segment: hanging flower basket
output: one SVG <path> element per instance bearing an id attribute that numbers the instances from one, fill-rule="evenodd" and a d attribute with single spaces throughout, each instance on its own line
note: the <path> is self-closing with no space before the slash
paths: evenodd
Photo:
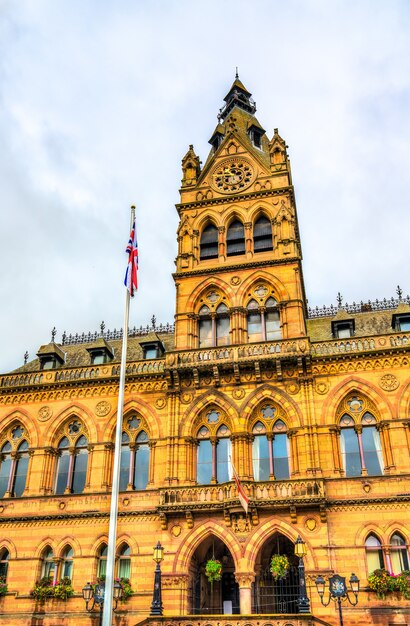
<path id="1" fill-rule="evenodd" d="M 211 584 L 211 588 L 214 581 L 220 581 L 222 576 L 222 565 L 220 561 L 216 559 L 212 558 L 207 561 L 205 568 L 205 575 L 207 576 L 208 580 Z"/>
<path id="2" fill-rule="evenodd" d="M 273 576 L 276 580 L 280 580 L 286 577 L 289 569 L 289 561 L 287 555 L 274 555 L 271 560 L 270 570 Z"/>

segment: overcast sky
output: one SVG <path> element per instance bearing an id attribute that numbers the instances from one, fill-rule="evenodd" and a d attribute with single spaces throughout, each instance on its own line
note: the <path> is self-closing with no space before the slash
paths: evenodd
<path id="1" fill-rule="evenodd" d="M 276 126 L 289 145 L 304 257 L 304 277 L 310 306 L 335 303 L 338 290 L 348 302 L 393 296 L 398 284 L 409 293 L 410 185 L 410 2 L 406 0 L 251 0 L 161 0 L 0 0 L 0 260 L 0 313 L 1 333 L 0 372 L 21 366 L 26 349 L 32 359 L 41 344 L 48 343 L 55 325 L 59 342 L 62 334 L 97 330 L 103 319 L 109 329 L 122 326 L 124 302 L 123 276 L 126 262 L 125 247 L 129 233 L 129 205 L 137 204 L 140 258 L 140 288 L 131 305 L 130 325 L 146 324 L 154 312 L 159 322 L 174 320 L 174 285 L 171 277 L 176 253 L 177 203 L 181 176 L 181 160 L 191 142 L 204 162 L 218 111 L 239 67 L 239 76 L 257 102 L 257 117 L 271 138 Z"/>

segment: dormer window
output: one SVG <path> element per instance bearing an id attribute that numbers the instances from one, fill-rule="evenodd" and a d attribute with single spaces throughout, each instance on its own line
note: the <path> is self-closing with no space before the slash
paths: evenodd
<path id="1" fill-rule="evenodd" d="M 101 365 L 109 362 L 113 359 L 114 353 L 112 348 L 108 342 L 102 337 L 100 337 L 86 349 L 88 350 L 90 356 L 90 360 L 92 365 Z"/>
<path id="2" fill-rule="evenodd" d="M 354 335 L 354 320 L 332 321 L 332 334 L 334 338 L 339 339 L 343 339 L 351 337 Z"/>
<path id="3" fill-rule="evenodd" d="M 49 343 L 51 344 L 41 346 L 37 354 L 40 362 L 40 370 L 49 370 L 54 369 L 63 364 L 65 360 L 65 354 L 58 345 L 53 342 Z"/>
<path id="4" fill-rule="evenodd" d="M 250 132 L 250 137 L 253 144 L 256 148 L 261 149 L 261 140 L 263 133 L 258 130 L 259 129 L 253 128 Z"/>
<path id="5" fill-rule="evenodd" d="M 91 353 L 91 363 L 95 365 L 99 365 L 102 364 L 107 363 L 110 359 L 108 355 L 105 351 L 101 350 L 97 351 L 97 350 Z"/>
<path id="6" fill-rule="evenodd" d="M 156 359 L 162 357 L 165 351 L 165 349 L 161 341 L 157 340 L 158 341 L 144 342 L 140 344 L 143 351 L 143 358 L 147 360 L 152 359 Z"/>
<path id="7" fill-rule="evenodd" d="M 393 328 L 398 332 L 409 332 L 410 330 L 410 314 L 402 314 L 396 315 L 398 314 L 394 315 L 393 316 Z"/>
<path id="8" fill-rule="evenodd" d="M 57 366 L 57 362 L 55 358 L 51 356 L 47 356 L 40 359 L 40 365 L 42 370 L 48 370 L 55 369 Z"/>

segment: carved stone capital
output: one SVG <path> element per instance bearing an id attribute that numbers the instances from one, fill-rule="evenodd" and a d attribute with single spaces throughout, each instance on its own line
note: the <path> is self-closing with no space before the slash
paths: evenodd
<path id="1" fill-rule="evenodd" d="M 250 588 L 252 584 L 255 580 L 255 572 L 235 572 L 235 579 L 239 586 L 243 588 Z"/>

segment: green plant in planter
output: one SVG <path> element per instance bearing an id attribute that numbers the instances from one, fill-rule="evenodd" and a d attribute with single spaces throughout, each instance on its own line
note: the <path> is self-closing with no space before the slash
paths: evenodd
<path id="1" fill-rule="evenodd" d="M 8 587 L 6 581 L 6 577 L 4 576 L 0 576 L 0 596 L 4 596 L 7 592 L 8 591 Z"/>
<path id="2" fill-rule="evenodd" d="M 395 577 L 390 576 L 389 572 L 384 569 L 376 569 L 368 578 L 368 585 L 370 589 L 376 592 L 379 599 L 384 599 L 387 593 L 396 590 L 396 581 Z"/>
<path id="3" fill-rule="evenodd" d="M 212 589 L 213 582 L 221 580 L 222 574 L 222 565 L 220 561 L 214 558 L 207 560 L 205 568 L 205 573 L 210 583 Z"/>
<path id="4" fill-rule="evenodd" d="M 270 570 L 274 578 L 278 580 L 285 578 L 288 572 L 289 568 L 289 561 L 287 555 L 273 555 L 271 561 Z"/>
<path id="5" fill-rule="evenodd" d="M 122 593 L 121 602 L 126 602 L 128 599 L 133 593 L 132 587 L 130 581 L 130 579 L 125 577 L 121 577 L 120 579 L 116 579 L 117 582 L 120 582 L 121 585 L 123 590 Z"/>
<path id="6" fill-rule="evenodd" d="M 62 600 L 66 600 L 74 595 L 74 590 L 71 583 L 71 578 L 65 577 L 54 586 L 53 585 L 54 594 L 54 598 Z"/>
<path id="7" fill-rule="evenodd" d="M 395 577 L 395 583 L 397 592 L 398 590 L 402 594 L 405 599 L 410 600 L 410 571 L 406 570 L 400 574 Z"/>
<path id="8" fill-rule="evenodd" d="M 44 577 L 36 582 L 33 589 L 31 590 L 30 595 L 35 599 L 42 603 L 45 602 L 46 599 L 54 596 L 54 589 L 52 585 L 52 581 L 51 577 Z"/>

